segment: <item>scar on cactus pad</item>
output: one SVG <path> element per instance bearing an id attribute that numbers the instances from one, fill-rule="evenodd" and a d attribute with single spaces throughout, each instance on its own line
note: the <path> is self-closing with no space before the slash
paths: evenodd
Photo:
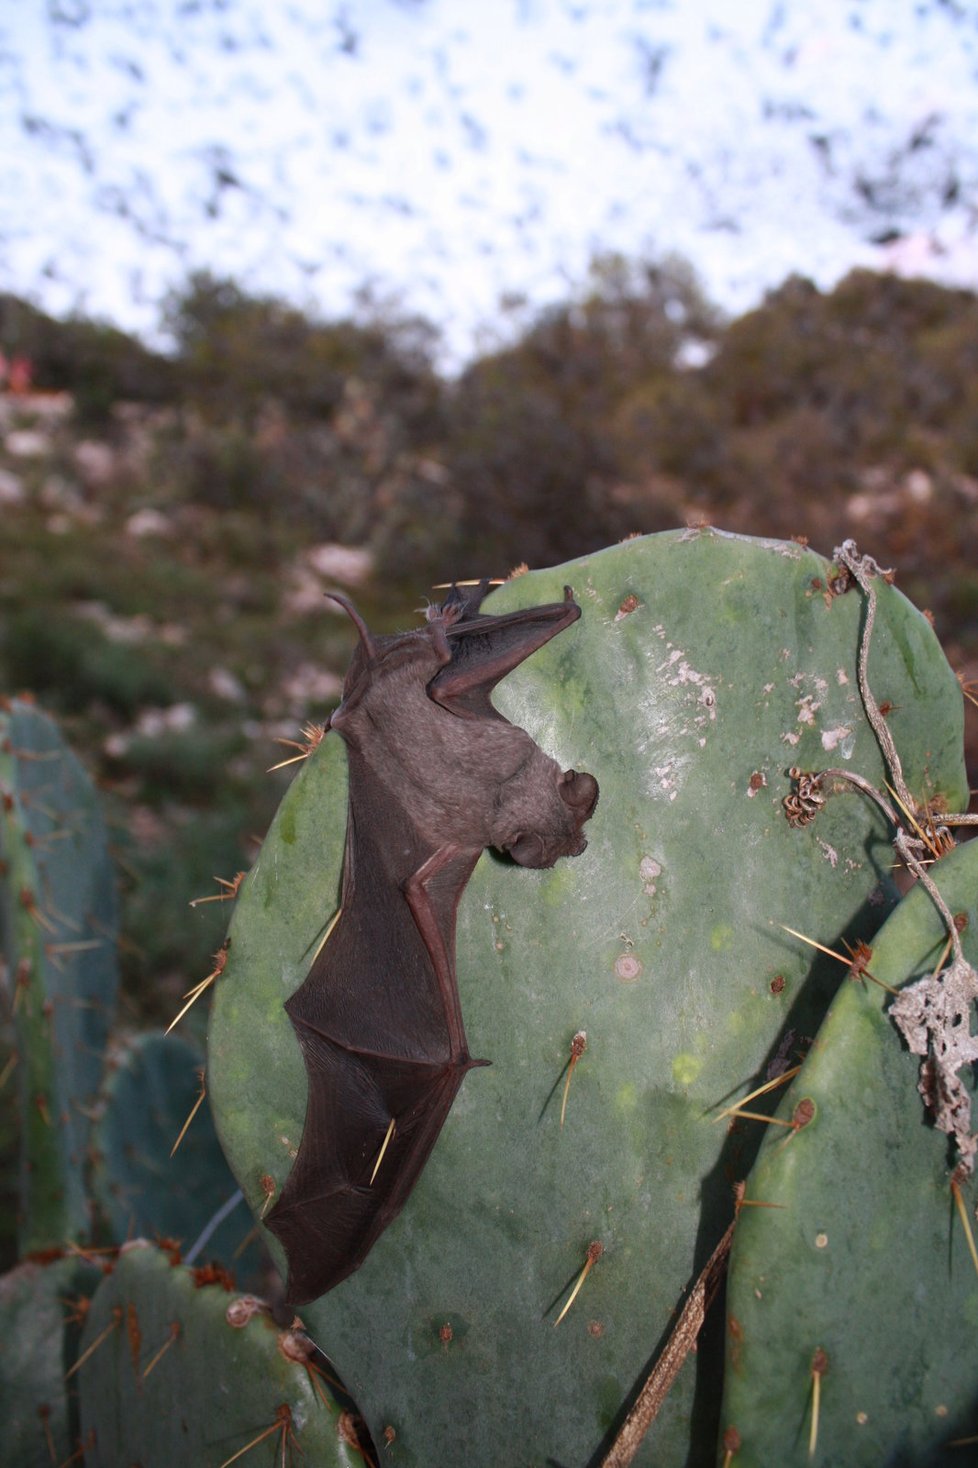
<path id="1" fill-rule="evenodd" d="M 526 733 L 499 715 L 489 700 L 496 682 L 581 615 L 568 587 L 563 601 L 501 616 L 479 614 L 488 582 L 468 591 L 453 588 L 442 606 L 430 608 L 424 630 L 374 638 L 346 598 L 332 594 L 353 619 L 360 637 L 344 686 L 343 701 L 329 720 L 349 749 L 350 797 L 340 914 L 302 985 L 286 1003 L 309 1073 L 309 1098 L 301 1143 L 291 1173 L 266 1222 L 287 1250 L 289 1301 L 302 1304 L 320 1296 L 355 1270 L 403 1205 L 423 1169 L 468 1069 L 485 1063 L 469 1056 L 455 974 L 455 917 L 460 897 L 485 846 L 495 847 L 523 866 L 543 868 L 587 845 L 581 831 L 598 798 L 593 776 L 560 768 Z"/>

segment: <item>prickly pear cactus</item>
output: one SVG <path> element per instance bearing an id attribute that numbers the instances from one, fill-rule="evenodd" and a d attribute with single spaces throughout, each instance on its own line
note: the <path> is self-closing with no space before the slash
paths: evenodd
<path id="1" fill-rule="evenodd" d="M 922 1122 L 917 1061 L 900 1042 L 888 1012 L 892 990 L 937 968 L 946 940 L 945 928 L 927 893 L 918 885 L 909 892 L 872 942 L 871 981 L 846 982 L 835 997 L 814 1046 L 776 1115 L 789 1120 L 803 1099 L 813 1104 L 811 1120 L 794 1134 L 773 1126 L 750 1176 L 746 1198 L 768 1206 L 744 1207 L 737 1224 L 729 1274 L 726 1389 L 720 1422 L 736 1468 L 844 1463 L 850 1468 L 896 1462 L 959 1465 L 968 1451 L 951 1444 L 978 1432 L 973 1340 L 978 1322 L 978 1276 L 951 1189 L 947 1138 Z M 964 914 L 963 949 L 972 964 L 978 960 L 978 843 L 971 842 L 941 860 L 930 872 L 954 915 Z M 962 1203 L 974 1227 L 975 1180 L 960 1180 Z M 820 1376 L 816 1409 L 812 1363 Z"/>
<path id="2" fill-rule="evenodd" d="M 90 1221 L 84 1181 L 91 1112 L 102 1074 L 103 1058 L 118 985 L 115 945 L 116 901 L 105 831 L 92 782 L 63 742 L 54 722 L 27 702 L 11 701 L 0 712 L 0 931 L 12 1011 L 21 1120 L 20 1241 L 22 1253 L 55 1245 L 88 1233 Z"/>
<path id="3" fill-rule="evenodd" d="M 885 823 L 861 800 L 832 802 L 814 832 L 794 832 L 783 818 L 788 766 L 843 764 L 879 784 L 886 772 L 861 704 L 855 672 L 864 607 L 858 590 L 834 594 L 831 563 L 796 544 L 756 541 L 705 530 L 640 538 L 555 570 L 519 577 L 492 596 L 493 613 L 559 599 L 569 582 L 584 616 L 500 685 L 495 703 L 562 765 L 592 770 L 602 787 L 585 854 L 548 872 L 520 870 L 484 855 L 461 903 L 458 933 L 459 985 L 470 1049 L 493 1063 L 468 1077 L 410 1202 L 354 1276 L 303 1314 L 339 1367 L 378 1438 L 394 1429 L 400 1465 L 583 1462 L 600 1449 L 622 1414 L 684 1293 L 732 1217 L 732 1183 L 748 1175 L 759 1140 L 713 1124 L 718 1107 L 764 1078 L 767 1063 L 813 1036 L 840 980 L 831 960 L 815 962 L 779 925 L 800 926 L 822 943 L 872 935 L 895 899 Z M 342 742 L 326 738 L 292 785 L 235 907 L 229 959 L 211 1010 L 209 1092 L 225 1152 L 257 1215 L 285 1179 L 302 1132 L 307 1080 L 283 1002 L 300 983 L 336 904 L 346 820 Z M 881 584 L 870 667 L 915 796 L 959 808 L 965 797 L 961 693 L 927 621 L 894 588 Z M 688 1361 L 637 1463 L 714 1463 L 716 1407 L 694 1409 L 698 1360 Z M 561 1127 L 562 1091 L 574 1036 L 583 1029 L 588 1046 L 575 1065 Z M 588 1258 L 594 1261 L 568 1313 L 557 1321 Z M 715 1382 L 702 1381 L 703 1402 L 715 1401 Z"/>
<path id="4" fill-rule="evenodd" d="M 206 1098 L 200 1099 L 204 1060 L 192 1046 L 178 1036 L 151 1032 L 112 1044 L 92 1135 L 91 1189 L 112 1241 L 120 1244 L 135 1236 L 167 1237 L 178 1240 L 186 1253 L 214 1216 L 234 1195 L 237 1187 L 218 1143 Z M 240 1278 L 259 1264 L 257 1248 L 251 1247 L 243 1259 L 240 1249 L 254 1225 L 249 1212 L 242 1206 L 234 1209 L 207 1239 L 203 1257 L 233 1263 Z"/>
<path id="5" fill-rule="evenodd" d="M 66 1377 L 76 1357 L 87 1302 L 102 1277 L 99 1268 L 77 1256 L 65 1256 L 47 1260 L 26 1260 L 0 1279 L 0 1421 L 2 1428 L 4 1460 L 18 1468 L 46 1468 L 69 1461 L 78 1443 L 79 1429 L 76 1395 Z"/>
<path id="6" fill-rule="evenodd" d="M 92 1300 L 81 1344 L 78 1373 L 81 1402 L 81 1430 L 87 1468 L 111 1468 L 136 1461 L 144 1468 L 170 1468 L 178 1462 L 194 1463 L 195 1468 L 219 1468 L 254 1449 L 253 1462 L 289 1462 L 294 1458 L 328 1468 L 362 1468 L 363 1456 L 353 1445 L 352 1424 L 330 1397 L 328 1369 L 299 1328 L 279 1329 L 261 1300 L 229 1291 L 221 1281 L 172 1263 L 165 1253 L 139 1241 L 126 1249 Z"/>

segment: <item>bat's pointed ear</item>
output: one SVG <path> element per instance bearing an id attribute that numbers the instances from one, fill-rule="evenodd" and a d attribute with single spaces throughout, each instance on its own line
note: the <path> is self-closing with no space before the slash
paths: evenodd
<path id="1" fill-rule="evenodd" d="M 371 662 L 375 660 L 376 652 L 371 633 L 352 601 L 342 593 L 334 591 L 329 591 L 323 594 L 342 607 L 356 627 L 365 656 Z"/>

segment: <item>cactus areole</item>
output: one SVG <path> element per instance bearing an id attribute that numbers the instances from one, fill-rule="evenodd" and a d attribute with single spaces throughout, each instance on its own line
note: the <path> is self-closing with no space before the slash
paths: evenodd
<path id="1" fill-rule="evenodd" d="M 443 605 L 430 610 L 423 630 L 373 638 L 352 606 L 337 594 L 361 634 L 339 705 L 330 722 L 349 747 L 350 793 L 340 915 L 315 957 L 305 981 L 286 1004 L 308 1071 L 309 1093 L 303 1134 L 295 1164 L 267 1221 L 288 1254 L 288 1300 L 300 1304 L 320 1296 L 355 1270 L 404 1204 L 427 1160 L 468 1069 L 486 1063 L 470 1058 L 454 969 L 457 904 L 484 847 L 495 847 L 523 866 L 545 868 L 586 848 L 582 828 L 595 807 L 599 788 L 592 775 L 562 769 L 531 738 L 493 709 L 489 695 L 498 681 L 581 615 L 568 587 L 563 601 L 497 616 L 478 612 L 489 583 L 473 589 L 453 588 Z"/>

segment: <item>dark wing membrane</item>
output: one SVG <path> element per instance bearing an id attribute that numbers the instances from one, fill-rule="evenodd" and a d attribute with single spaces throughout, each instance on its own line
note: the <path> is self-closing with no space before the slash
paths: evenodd
<path id="1" fill-rule="evenodd" d="M 356 1269 L 403 1204 L 425 1164 L 470 1063 L 463 1040 L 453 1044 L 451 1024 L 430 955 L 404 894 L 404 883 L 430 856 L 396 800 L 365 772 L 360 754 L 351 748 L 347 841 L 340 918 L 304 982 L 285 1004 L 303 1052 L 309 1083 L 306 1117 L 296 1162 L 266 1223 L 285 1246 L 289 1270 L 287 1298 L 296 1305 L 318 1297 Z M 429 904 L 452 961 L 458 894 L 470 875 L 479 852 L 465 852 L 431 884 Z M 395 1123 L 374 1182 L 370 1180 L 393 1118 Z"/>
<path id="2" fill-rule="evenodd" d="M 565 601 L 526 609 L 498 616 L 488 615 L 465 616 L 446 629 L 452 660 L 428 683 L 428 693 L 433 700 L 451 712 L 471 716 L 501 718 L 490 702 L 490 694 L 499 681 L 539 648 L 580 617 L 580 607 L 573 601 L 570 588 L 565 588 Z"/>
<path id="3" fill-rule="evenodd" d="M 293 1304 L 303 1304 L 322 1295 L 359 1267 L 381 1233 L 401 1209 L 428 1158 L 470 1063 L 433 1065 L 350 1051 L 301 1023 L 296 1026 L 309 1076 L 309 1099 L 302 1141 L 295 1164 L 267 1223 L 286 1249 L 289 1267 L 286 1298 Z"/>

